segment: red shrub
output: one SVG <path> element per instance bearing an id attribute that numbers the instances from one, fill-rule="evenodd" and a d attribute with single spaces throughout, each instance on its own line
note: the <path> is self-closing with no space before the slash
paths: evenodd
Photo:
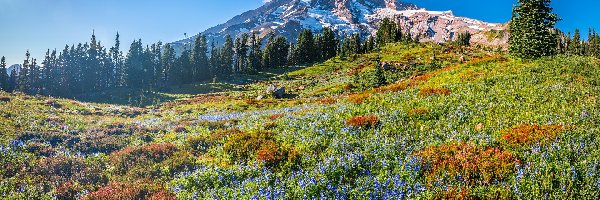
<path id="1" fill-rule="evenodd" d="M 379 118 L 376 116 L 373 115 L 369 116 L 356 116 L 351 118 L 346 121 L 346 125 L 350 126 L 354 128 L 372 128 L 376 127 L 379 123 Z"/>
<path id="2" fill-rule="evenodd" d="M 70 182 L 76 182 L 83 185 L 92 185 L 105 182 L 107 178 L 102 175 L 103 167 L 98 163 L 88 163 L 82 158 L 59 156 L 49 157 L 41 159 L 34 165 L 33 174 L 41 176 L 46 180 L 58 184 Z"/>
<path id="3" fill-rule="evenodd" d="M 182 133 L 187 131 L 187 130 L 184 126 L 180 125 L 179 125 L 174 128 L 174 132 L 178 133 Z"/>
<path id="4" fill-rule="evenodd" d="M 512 146 L 528 145 L 534 143 L 545 140 L 552 139 L 556 138 L 560 132 L 564 130 L 564 127 L 561 125 L 532 125 L 522 124 L 517 126 L 516 126 L 511 129 L 504 131 L 501 137 L 507 143 Z"/>
<path id="5" fill-rule="evenodd" d="M 273 169 L 278 167 L 282 164 L 286 162 L 293 163 L 297 162 L 299 158 L 298 152 L 292 149 L 283 148 L 281 145 L 274 141 L 267 141 L 266 143 L 262 144 L 257 154 L 257 159 L 265 164 L 266 167 Z"/>
<path id="6" fill-rule="evenodd" d="M 446 96 L 451 94 L 450 90 L 446 88 L 422 88 L 419 93 L 420 96 L 429 96 L 438 95 L 442 95 Z"/>
<path id="7" fill-rule="evenodd" d="M 274 114 L 270 116 L 269 115 L 269 119 L 274 120 L 280 118 L 284 116 L 284 114 Z"/>
<path id="8" fill-rule="evenodd" d="M 234 134 L 230 136 L 225 144 L 224 143 L 223 149 L 231 155 L 236 159 L 240 160 L 245 161 L 261 147 L 260 145 L 274 140 L 274 134 L 270 131 L 259 130 L 259 131 L 250 132 L 250 133 L 241 132 Z"/>
<path id="9" fill-rule="evenodd" d="M 133 184 L 117 183 L 111 183 L 94 192 L 89 194 L 82 199 L 87 200 L 124 200 L 147 199 L 168 199 L 166 200 L 176 199 L 172 193 L 165 190 L 162 186 L 158 186 L 154 184 L 150 183 L 137 183 Z"/>
<path id="10" fill-rule="evenodd" d="M 424 168 L 428 182 L 443 179 L 441 180 L 453 179 L 457 177 L 462 177 L 462 181 L 468 184 L 489 184 L 496 180 L 502 180 L 509 176 L 514 169 L 515 164 L 518 162 L 509 152 L 503 151 L 496 148 L 485 148 L 477 147 L 473 144 L 461 143 L 456 143 L 452 144 L 446 144 L 439 146 L 430 146 L 415 154 L 422 159 L 422 164 L 426 167 Z"/>
<path id="11" fill-rule="evenodd" d="M 70 182 L 68 182 L 63 184 L 62 184 L 58 187 L 55 190 L 55 194 L 57 199 L 77 199 L 77 194 L 83 189 L 80 187 Z"/>
<path id="12" fill-rule="evenodd" d="M 116 167 L 117 172 L 122 173 L 126 172 L 132 167 L 138 165 L 149 165 L 153 163 L 157 163 L 162 161 L 166 159 L 178 150 L 173 144 L 169 143 L 154 143 L 143 146 L 132 147 L 128 147 L 120 151 L 115 152 L 110 155 L 109 159 L 112 165 Z"/>

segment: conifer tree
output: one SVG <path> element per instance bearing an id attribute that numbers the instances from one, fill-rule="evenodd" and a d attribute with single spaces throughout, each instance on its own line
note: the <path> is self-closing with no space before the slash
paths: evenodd
<path id="1" fill-rule="evenodd" d="M 231 75 L 232 75 L 233 70 L 234 54 L 234 46 L 232 36 L 228 35 L 227 34 L 225 42 L 221 50 L 220 56 L 221 60 L 220 62 L 221 66 L 220 69 L 220 73 L 217 75 L 221 78 L 227 78 Z"/>
<path id="2" fill-rule="evenodd" d="M 250 44 L 249 49 L 250 51 L 248 57 L 247 64 L 247 72 L 255 72 L 261 69 L 262 68 L 261 63 L 261 55 L 262 55 L 260 39 L 258 39 L 256 33 L 252 32 L 252 34 L 250 37 Z"/>
<path id="3" fill-rule="evenodd" d="M 13 68 L 10 73 L 10 75 L 8 81 L 7 92 L 13 92 L 17 86 L 17 79 L 18 75 L 15 68 Z"/>
<path id="4" fill-rule="evenodd" d="M 292 65 L 297 65 L 299 64 L 297 56 L 297 49 L 295 44 L 294 43 L 290 43 L 288 53 L 288 59 L 287 57 L 288 64 L 286 65 L 294 66 Z"/>
<path id="5" fill-rule="evenodd" d="M 511 35 L 509 41 L 509 51 L 511 55 L 521 58 L 536 58 L 544 56 L 550 56 L 556 54 L 557 40 L 557 35 L 554 26 L 559 19 L 557 15 L 553 13 L 550 4 L 551 0 L 519 0 L 517 5 L 513 10 L 513 14 L 510 26 Z"/>
<path id="6" fill-rule="evenodd" d="M 113 71 L 114 72 L 112 85 L 114 85 L 114 87 L 121 87 L 126 85 L 126 71 L 124 63 L 123 53 L 120 50 L 120 36 L 118 32 L 117 32 L 114 46 L 109 50 Z"/>
<path id="7" fill-rule="evenodd" d="M 152 86 L 159 87 L 163 87 L 164 85 L 163 86 L 162 76 L 164 72 L 163 68 L 162 59 L 162 55 L 161 51 L 162 47 L 162 42 L 154 43 L 151 47 L 151 63 L 153 71 L 152 73 L 151 82 Z"/>
<path id="8" fill-rule="evenodd" d="M 214 40 L 211 45 L 210 68 L 209 66 L 210 74 L 210 78 L 214 80 L 217 76 L 219 76 L 221 65 L 221 61 L 220 54 L 221 50 L 217 47 L 215 45 Z"/>
<path id="9" fill-rule="evenodd" d="M 324 61 L 332 58 L 336 56 L 337 52 L 337 49 L 339 41 L 337 39 L 334 32 L 329 28 L 324 28 L 322 32 L 320 37 L 321 39 L 320 50 L 319 54 L 321 55 L 321 61 Z"/>
<path id="10" fill-rule="evenodd" d="M 234 45 L 235 53 L 235 65 L 234 72 L 238 73 L 241 72 L 246 71 L 247 58 L 248 54 L 248 42 L 249 36 L 247 33 L 243 33 L 241 37 L 236 38 Z"/>
<path id="11" fill-rule="evenodd" d="M 177 84 L 188 84 L 193 82 L 192 66 L 192 62 L 190 61 L 191 53 L 189 50 L 184 50 L 179 58 L 176 59 L 176 63 L 172 70 L 171 78 L 173 78 L 174 82 L 172 83 Z"/>
<path id="12" fill-rule="evenodd" d="M 297 63 L 302 65 L 309 64 L 313 63 L 315 60 L 315 56 L 316 54 L 315 49 L 315 45 L 313 33 L 309 30 L 308 29 L 304 29 L 299 35 L 295 49 L 295 55 Z"/>
<path id="13" fill-rule="evenodd" d="M 141 38 L 140 40 L 136 40 L 132 43 L 126 58 L 125 63 L 127 70 L 127 86 L 132 87 L 141 87 L 143 82 L 142 79 L 144 60 L 144 50 L 142 45 Z"/>
<path id="14" fill-rule="evenodd" d="M 575 31 L 572 38 L 571 37 L 570 42 L 568 46 L 568 54 L 571 55 L 581 55 L 583 54 L 582 49 L 582 42 L 580 33 L 579 29 L 575 29 Z"/>
<path id="15" fill-rule="evenodd" d="M 262 60 L 262 66 L 268 68 L 273 68 L 274 66 L 273 61 L 275 40 L 275 34 L 272 32 L 270 32 L 267 41 L 262 57 L 261 62 Z"/>
<path id="16" fill-rule="evenodd" d="M 600 57 L 600 37 L 597 32 L 593 29 L 590 29 L 590 32 L 588 38 L 588 46 L 587 55 L 590 56 Z"/>
<path id="17" fill-rule="evenodd" d="M 199 81 L 204 81 L 209 79 L 209 60 L 207 55 L 208 53 L 208 46 L 206 38 L 204 35 L 200 34 L 195 41 L 194 47 L 192 51 L 192 61 L 193 67 L 194 81 L 198 82 Z"/>
<path id="18" fill-rule="evenodd" d="M 381 47 L 388 43 L 396 42 L 401 41 L 403 40 L 401 31 L 396 24 L 389 19 L 390 18 L 387 18 L 383 19 L 379 26 L 378 30 L 376 34 L 376 39 L 377 45 Z"/>
<path id="19" fill-rule="evenodd" d="M 6 63 L 5 57 L 3 56 L 0 60 L 0 90 L 7 91 L 8 93 L 8 87 L 9 75 L 7 74 Z"/>
<path id="20" fill-rule="evenodd" d="M 457 36 L 456 40 L 453 42 L 457 45 L 462 46 L 470 46 L 470 41 L 472 36 L 470 32 L 465 32 L 463 33 L 459 33 Z"/>
<path id="21" fill-rule="evenodd" d="M 176 55 L 175 56 L 175 51 L 170 44 L 166 44 L 164 47 L 161 58 L 162 62 L 162 72 L 160 76 L 161 78 L 160 77 L 162 84 L 160 85 L 165 85 L 174 82 L 173 77 L 170 76 L 175 65 Z"/>
<path id="22" fill-rule="evenodd" d="M 29 73 L 30 63 L 30 54 L 28 49 L 26 53 L 26 58 L 23 63 L 18 73 L 17 84 L 17 90 L 24 93 L 29 93 L 30 83 Z"/>

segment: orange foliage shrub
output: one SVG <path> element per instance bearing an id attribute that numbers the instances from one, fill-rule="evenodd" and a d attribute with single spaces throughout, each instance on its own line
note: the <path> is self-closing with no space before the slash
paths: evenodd
<path id="1" fill-rule="evenodd" d="M 560 132 L 564 130 L 564 127 L 561 125 L 532 125 L 522 124 L 517 126 L 516 126 L 509 130 L 504 131 L 501 137 L 504 141 L 510 145 L 514 146 L 523 145 L 527 145 L 538 142 L 544 140 L 553 139 L 557 137 Z"/>
<path id="2" fill-rule="evenodd" d="M 427 108 L 421 107 L 420 108 L 416 108 L 409 111 L 408 114 L 410 116 L 417 116 L 429 113 L 431 111 Z"/>
<path id="3" fill-rule="evenodd" d="M 427 73 L 429 74 L 424 74 L 416 77 L 412 79 L 411 84 L 412 86 L 416 85 L 416 83 L 420 82 L 424 82 L 428 80 L 432 77 L 433 77 L 433 74 L 431 73 Z"/>
<path id="4" fill-rule="evenodd" d="M 350 95 L 347 100 L 355 104 L 362 104 L 364 101 L 365 100 L 371 96 L 371 95 L 367 93 L 368 94 L 358 94 Z"/>
<path id="5" fill-rule="evenodd" d="M 420 96 L 425 96 L 442 95 L 450 95 L 451 93 L 449 89 L 445 88 L 422 88 L 419 93 Z"/>
<path id="6" fill-rule="evenodd" d="M 398 92 L 406 90 L 410 85 L 408 84 L 411 84 L 407 81 L 402 81 L 400 82 L 394 83 L 387 86 L 383 86 L 375 89 L 375 91 L 380 92 Z"/>
<path id="7" fill-rule="evenodd" d="M 332 98 L 323 98 L 325 99 L 321 99 L 320 102 L 320 103 L 325 104 L 332 104 L 336 103 L 336 100 Z"/>
<path id="8" fill-rule="evenodd" d="M 379 118 L 376 116 L 373 115 L 369 116 L 356 116 L 351 118 L 346 121 L 346 125 L 350 126 L 354 128 L 372 128 L 376 127 L 379 123 Z"/>
<path id="9" fill-rule="evenodd" d="M 485 148 L 477 147 L 473 144 L 461 143 L 456 143 L 452 144 L 446 144 L 439 146 L 430 146 L 415 154 L 422 158 L 422 163 L 425 167 L 424 168 L 428 182 L 439 180 L 438 178 L 446 179 L 453 179 L 460 177 L 466 184 L 489 184 L 496 180 L 502 180 L 508 177 L 510 173 L 514 170 L 517 159 L 508 152 L 495 148 Z"/>

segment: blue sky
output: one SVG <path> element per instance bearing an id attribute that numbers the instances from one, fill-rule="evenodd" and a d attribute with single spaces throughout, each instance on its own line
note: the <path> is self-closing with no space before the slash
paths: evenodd
<path id="1" fill-rule="evenodd" d="M 234 16 L 248 10 L 256 8 L 263 4 L 263 0 L 0 0 L 0 56 L 6 56 L 9 64 L 21 63 L 28 48 L 38 60 L 42 60 L 46 49 L 63 49 L 64 45 L 88 41 L 93 29 L 103 45 L 108 47 L 113 45 L 114 37 L 117 31 L 121 34 L 122 49 L 126 49 L 133 40 L 139 38 L 146 44 L 159 41 L 170 42 L 183 38 L 184 34 L 193 35 L 215 25 L 222 23 Z M 429 10 L 453 10 L 456 15 L 479 19 L 491 22 L 503 23 L 510 19 L 512 6 L 517 0 L 495 0 L 491 1 L 477 0 L 404 0 L 414 3 Z M 562 30 L 570 31 L 577 27 L 585 29 L 592 26 L 600 30 L 600 17 L 593 14 L 600 9 L 600 2 L 591 0 L 553 0 L 553 6 L 555 10 L 564 20 L 558 24 Z"/>

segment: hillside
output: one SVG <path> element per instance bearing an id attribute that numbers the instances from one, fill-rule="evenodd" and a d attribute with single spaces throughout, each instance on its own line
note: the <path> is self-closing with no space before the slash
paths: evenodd
<path id="1" fill-rule="evenodd" d="M 349 60 L 337 58 L 305 68 L 287 68 L 257 75 L 260 81 L 241 84 L 229 83 L 200 95 L 167 95 L 174 100 L 149 108 L 139 108 L 0 93 L 0 157 L 2 182 L 0 192 L 4 198 L 29 199 L 33 198 L 100 199 L 108 197 L 162 199 L 276 199 L 327 198 L 331 199 L 462 198 L 504 199 L 577 198 L 600 199 L 599 138 L 600 61 L 594 58 L 562 56 L 530 61 L 514 60 L 505 55 L 476 48 L 445 46 L 430 43 L 408 44 L 388 44 L 381 52 L 361 55 Z M 263 95 L 269 84 L 286 88 L 286 98 L 276 99 Z M 377 71 L 374 66 L 379 57 L 382 63 L 387 84 L 374 87 Z"/>

